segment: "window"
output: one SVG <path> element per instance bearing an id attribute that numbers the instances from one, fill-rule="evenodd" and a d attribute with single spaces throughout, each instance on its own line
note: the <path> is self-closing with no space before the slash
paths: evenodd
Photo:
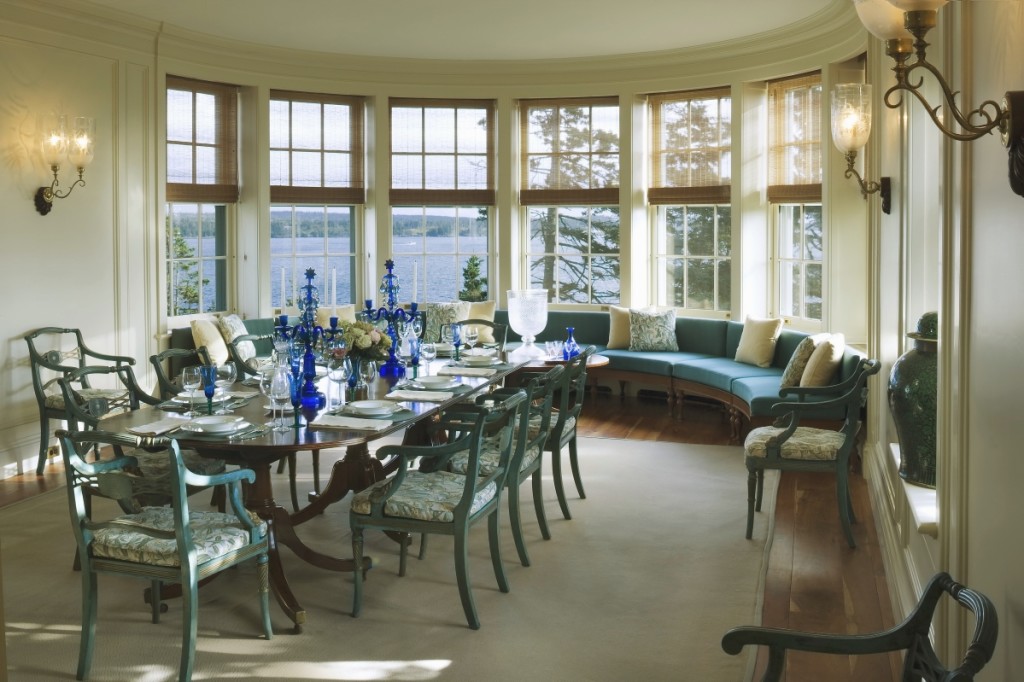
<path id="1" fill-rule="evenodd" d="M 191 80 L 168 76 L 167 81 L 166 256 L 167 316 L 226 311 L 228 304 L 228 253 L 229 227 L 228 206 L 238 201 L 237 159 L 237 87 L 229 85 Z"/>
<path id="2" fill-rule="evenodd" d="M 689 309 L 727 312 L 731 310 L 731 99 L 728 88 L 650 96 L 651 178 L 648 199 L 653 208 L 655 253 L 654 284 L 657 303 Z"/>
<path id="3" fill-rule="evenodd" d="M 271 304 L 280 310 L 296 307 L 298 295 L 306 281 L 303 273 L 310 267 L 316 271 L 321 305 L 333 306 L 355 302 L 356 245 L 353 235 L 358 233 L 357 206 L 365 204 L 364 163 L 363 98 L 336 95 L 273 91 L 270 95 L 270 184 Z"/>
<path id="4" fill-rule="evenodd" d="M 768 199 L 772 207 L 774 229 L 775 261 L 774 265 L 775 303 L 778 314 L 815 322 L 823 320 L 823 283 L 824 228 L 822 222 L 821 191 L 821 82 L 819 73 L 768 83 L 769 144 L 769 176 Z"/>
<path id="5" fill-rule="evenodd" d="M 423 301 L 466 300 L 485 300 L 493 297 L 488 286 L 488 267 L 490 263 L 490 214 L 496 199 L 494 172 L 494 130 L 495 106 L 492 100 L 446 100 L 392 99 L 390 103 L 391 160 L 392 253 L 395 258 L 395 272 L 413 286 L 404 288 L 402 299 Z"/>
<path id="6" fill-rule="evenodd" d="M 554 302 L 577 303 L 618 303 L 620 299 L 619 142 L 619 110 L 617 97 L 523 101 L 520 123 L 522 157 L 520 202 L 525 208 L 529 235 L 526 241 L 527 279 L 529 287 L 549 289 Z"/>

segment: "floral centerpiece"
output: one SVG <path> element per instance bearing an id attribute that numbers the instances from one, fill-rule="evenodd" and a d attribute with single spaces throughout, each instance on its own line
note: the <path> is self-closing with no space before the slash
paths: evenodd
<path id="1" fill-rule="evenodd" d="M 344 341 L 347 355 L 354 360 L 361 359 L 379 361 L 388 359 L 390 350 L 392 346 L 392 338 L 384 331 L 365 321 L 339 323 L 339 332 Z"/>

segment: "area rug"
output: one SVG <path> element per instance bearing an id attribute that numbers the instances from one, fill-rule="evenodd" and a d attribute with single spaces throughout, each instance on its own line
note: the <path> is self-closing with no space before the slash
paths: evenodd
<path id="1" fill-rule="evenodd" d="M 573 520 L 562 520 L 549 477 L 545 482 L 545 503 L 553 538 L 542 541 L 527 487 L 523 510 L 532 567 L 520 566 L 504 513 L 502 553 L 512 591 L 504 595 L 496 588 L 483 525 L 474 529 L 470 550 L 470 574 L 482 626 L 477 632 L 467 628 L 458 597 L 450 538 L 432 537 L 425 560 L 410 559 L 407 577 L 397 577 L 398 545 L 380 534 L 368 534 L 367 549 L 376 561 L 366 580 L 362 615 L 351 618 L 352 577 L 311 567 L 283 548 L 286 571 L 309 616 L 302 634 L 292 634 L 289 619 L 273 604 L 274 639 L 260 638 L 254 568 L 245 565 L 201 588 L 195 680 L 253 679 L 282 681 L 335 680 L 743 680 L 749 673 L 751 651 L 735 657 L 722 653 L 719 639 L 730 626 L 760 622 L 760 595 L 771 532 L 777 477 L 766 475 L 764 511 L 756 516 L 753 540 L 745 540 L 746 480 L 741 448 L 586 438 L 580 440 L 580 457 L 587 498 L 580 500 L 567 480 Z M 10 680 L 74 680 L 80 627 L 80 577 L 70 569 L 74 552 L 63 489 L 0 510 L 7 649 Z M 173 602 L 159 624 L 151 624 L 142 596 L 143 582 L 101 575 L 99 616 L 91 680 L 159 682 L 176 679 L 181 627 L 180 608 Z M 298 529 L 311 546 L 345 557 L 351 554 L 345 501 Z M 275 483 L 281 501 L 288 500 L 286 475 Z M 308 487 L 309 473 L 300 472 L 300 486 Z M 202 495 L 190 498 L 199 505 L 209 501 Z"/>

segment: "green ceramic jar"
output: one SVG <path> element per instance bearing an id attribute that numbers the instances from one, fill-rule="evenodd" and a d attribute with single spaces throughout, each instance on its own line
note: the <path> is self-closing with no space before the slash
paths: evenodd
<path id="1" fill-rule="evenodd" d="M 923 314 L 918 323 L 917 332 L 909 333 L 908 337 L 914 340 L 914 347 L 908 350 L 894 363 L 890 375 L 888 394 L 890 408 L 895 422 L 900 446 L 901 459 L 899 475 L 909 482 L 928 487 L 935 487 L 936 477 L 937 393 L 937 353 L 938 315 L 935 311 Z"/>

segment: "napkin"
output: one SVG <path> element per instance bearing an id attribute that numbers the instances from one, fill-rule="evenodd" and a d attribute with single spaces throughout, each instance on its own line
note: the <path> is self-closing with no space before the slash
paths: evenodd
<path id="1" fill-rule="evenodd" d="M 322 414 L 309 424 L 309 428 L 366 430 L 377 431 L 383 430 L 391 426 L 393 422 L 389 420 L 374 419 L 370 419 Z"/>
<path id="2" fill-rule="evenodd" d="M 497 373 L 497 369 L 481 367 L 454 367 L 446 366 L 439 369 L 436 374 L 446 376 L 471 376 L 488 377 Z"/>
<path id="3" fill-rule="evenodd" d="M 395 400 L 406 400 L 420 402 L 444 402 L 453 398 L 454 393 L 450 392 L 436 391 L 408 390 L 395 390 L 384 396 L 388 399 Z"/>
<path id="4" fill-rule="evenodd" d="M 185 421 L 180 418 L 167 418 L 154 422 L 130 427 L 126 430 L 134 434 L 144 436 L 157 436 L 173 430 L 181 426 Z"/>

